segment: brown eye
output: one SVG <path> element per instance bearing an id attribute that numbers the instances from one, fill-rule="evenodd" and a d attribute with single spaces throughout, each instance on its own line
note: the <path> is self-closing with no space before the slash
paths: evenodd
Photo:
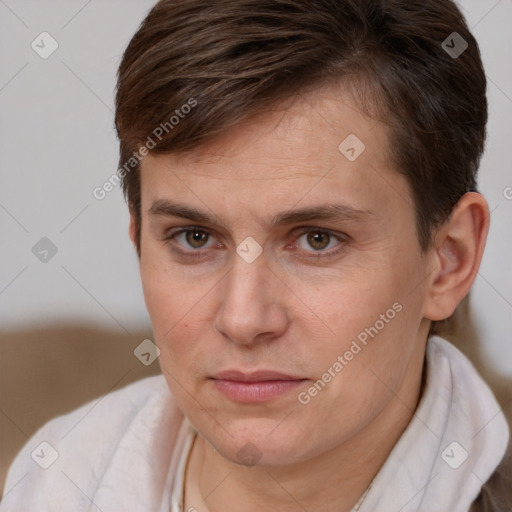
<path id="1" fill-rule="evenodd" d="M 301 256 L 306 258 L 310 257 L 316 259 L 333 257 L 338 255 L 345 250 L 347 244 L 350 238 L 343 233 L 335 233 L 322 229 L 311 227 L 302 229 L 300 234 L 295 241 L 295 246 L 300 250 Z"/>
<path id="2" fill-rule="evenodd" d="M 307 233 L 307 240 L 311 247 L 317 250 L 322 250 L 326 248 L 329 244 L 330 238 L 331 238 L 329 234 L 322 232 L 316 232 L 312 231 L 314 232 Z"/>
<path id="3" fill-rule="evenodd" d="M 335 236 L 328 232 L 317 229 L 309 229 L 300 236 L 298 237 L 297 242 L 299 248 L 307 252 L 326 252 L 340 243 L 340 238 Z"/>
<path id="4" fill-rule="evenodd" d="M 178 250 L 182 250 L 190 254 L 202 254 L 203 250 L 219 246 L 219 243 L 215 244 L 215 238 L 213 238 L 207 230 L 194 227 L 189 227 L 185 228 L 175 229 L 169 232 L 163 237 L 163 241 L 167 243 L 171 242 L 176 245 Z"/>
<path id="5" fill-rule="evenodd" d="M 185 232 L 185 236 L 186 240 L 190 247 L 198 249 L 203 247 L 206 242 L 208 242 L 209 235 L 206 232 L 198 230 L 190 230 Z"/>

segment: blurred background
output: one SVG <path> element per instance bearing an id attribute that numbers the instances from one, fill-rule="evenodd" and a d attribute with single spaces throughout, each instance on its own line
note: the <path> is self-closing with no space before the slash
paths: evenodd
<path id="1" fill-rule="evenodd" d="M 2 251 L 0 269 L 0 491 L 9 464 L 24 442 L 47 420 L 138 379 L 160 372 L 157 360 L 146 367 L 133 353 L 144 339 L 152 339 L 151 327 L 144 303 L 135 251 L 128 238 L 128 211 L 118 186 L 99 200 L 92 193 L 117 171 L 118 148 L 113 121 L 115 73 L 124 49 L 154 0 L 0 0 L 0 48 L 2 63 L 0 70 L 0 230 Z M 473 290 L 451 323 L 445 326 L 445 334 L 470 357 L 493 388 L 506 414 L 511 415 L 512 347 L 512 60 L 512 0 L 461 0 L 460 5 L 480 45 L 488 78 L 490 115 L 487 150 L 481 166 L 479 185 L 491 208 L 491 227 L 486 253 Z"/>

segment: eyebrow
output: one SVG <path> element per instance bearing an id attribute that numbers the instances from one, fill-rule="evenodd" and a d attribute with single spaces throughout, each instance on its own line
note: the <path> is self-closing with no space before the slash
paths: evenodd
<path id="1" fill-rule="evenodd" d="M 271 219 L 270 224 L 271 228 L 303 222 L 319 220 L 328 221 L 340 221 L 361 222 L 370 219 L 375 216 L 375 212 L 365 209 L 357 209 L 347 205 L 341 204 L 322 204 L 322 205 L 293 210 L 288 210 L 277 214 Z M 162 199 L 154 202 L 147 212 L 151 215 L 157 215 L 182 218 L 190 220 L 194 222 L 214 225 L 219 223 L 216 216 L 189 206 L 171 201 L 166 199 Z"/>

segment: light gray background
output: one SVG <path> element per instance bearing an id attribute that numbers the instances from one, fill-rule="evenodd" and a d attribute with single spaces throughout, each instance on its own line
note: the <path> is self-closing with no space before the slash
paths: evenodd
<path id="1" fill-rule="evenodd" d="M 54 1 L 0 0 L 0 43 L 2 62 L 0 73 L 0 248 L 0 325 L 2 329 L 76 321 L 94 323 L 123 333 L 150 327 L 141 289 L 136 254 L 128 238 L 128 213 L 119 187 L 100 202 L 91 193 L 116 171 L 118 148 L 113 121 L 115 73 L 125 47 L 154 0 L 78 0 Z M 481 47 L 489 83 L 490 120 L 487 150 L 480 171 L 480 189 L 488 200 L 492 213 L 490 234 L 484 260 L 471 295 L 470 304 L 474 320 L 485 342 L 486 358 L 501 372 L 512 376 L 512 135 L 512 0 L 463 0 L 460 4 Z M 32 41 L 43 31 L 48 31 L 60 46 L 48 59 L 42 59 L 31 47 Z M 45 235 L 59 248 L 57 254 L 46 263 L 39 262 L 31 248 Z"/>

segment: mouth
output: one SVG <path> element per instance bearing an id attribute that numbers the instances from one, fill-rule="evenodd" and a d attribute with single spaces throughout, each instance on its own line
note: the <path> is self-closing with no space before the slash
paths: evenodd
<path id="1" fill-rule="evenodd" d="M 276 371 L 266 370 L 262 370 L 248 373 L 237 370 L 227 370 L 219 373 L 212 377 L 211 379 L 216 389 L 225 396 L 233 401 L 243 403 L 253 403 L 269 401 L 295 389 L 309 379 L 301 377 L 285 374 Z"/>

